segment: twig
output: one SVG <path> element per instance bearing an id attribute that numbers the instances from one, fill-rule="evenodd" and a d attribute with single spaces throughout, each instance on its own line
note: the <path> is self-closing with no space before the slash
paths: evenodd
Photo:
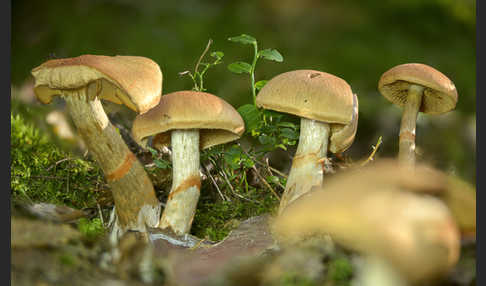
<path id="1" fill-rule="evenodd" d="M 280 197 L 278 195 L 275 191 L 268 183 L 259 173 L 255 166 L 253 164 L 252 168 L 255 172 L 259 179 L 266 185 L 276 198 L 280 201 Z"/>
<path id="2" fill-rule="evenodd" d="M 31 179 L 29 178 L 36 179 L 53 179 L 66 180 L 65 178 L 52 176 L 44 176 L 32 175 L 27 178 Z M 23 176 L 15 174 L 12 176 L 19 177 L 23 178 Z"/>
<path id="3" fill-rule="evenodd" d="M 97 203 L 98 213 L 99 211 L 99 216 L 101 220 L 103 227 L 104 225 L 104 220 L 102 214 L 100 205 Z"/>
<path id="4" fill-rule="evenodd" d="M 75 158 L 73 158 L 68 157 L 63 159 L 62 159 L 56 162 L 48 168 L 47 167 L 47 171 L 51 170 L 52 168 L 65 161 L 71 160 Z"/>
<path id="5" fill-rule="evenodd" d="M 272 177 L 273 175 L 273 173 L 270 166 L 268 162 L 268 158 L 266 158 L 265 162 L 267 167 L 267 171 L 269 172 Z M 276 184 L 283 189 L 285 189 L 285 186 L 282 185 L 278 179 L 276 183 Z"/>
<path id="6" fill-rule="evenodd" d="M 382 142 L 382 137 L 381 135 L 378 139 L 376 146 L 372 146 L 373 150 L 369 157 L 363 162 L 359 165 L 362 167 L 369 163 L 370 161 L 374 160 L 374 157 L 378 149 Z"/>
<path id="7" fill-rule="evenodd" d="M 224 201 L 228 201 L 228 199 L 224 197 L 224 196 L 218 186 L 215 180 L 206 166 L 203 163 L 203 167 L 206 172 L 210 178 L 217 190 L 220 196 L 223 200 Z"/>
<path id="8" fill-rule="evenodd" d="M 229 187 L 232 193 L 236 196 L 240 198 L 251 202 L 258 203 L 260 202 L 256 201 L 255 201 L 245 197 L 239 194 L 235 191 L 226 174 L 224 171 L 225 170 L 219 170 L 219 172 L 221 175 L 225 180 L 225 181 Z M 215 164 L 214 162 L 213 160 L 213 164 Z"/>
<path id="9" fill-rule="evenodd" d="M 286 175 L 278 170 L 274 168 L 267 164 L 265 164 L 261 162 L 251 155 L 245 150 L 244 149 L 239 143 L 237 143 L 241 148 L 244 153 L 251 159 L 257 163 L 262 166 L 267 167 L 274 172 L 278 174 L 278 175 L 282 177 L 287 178 L 287 175 Z"/>
<path id="10" fill-rule="evenodd" d="M 201 55 L 195 67 L 194 73 L 197 74 L 198 72 L 198 67 L 200 63 L 209 49 L 211 44 L 212 44 L 212 39 L 209 39 L 208 43 L 205 49 Z"/>
<path id="11" fill-rule="evenodd" d="M 204 238 L 200 240 L 192 247 L 188 249 L 192 251 L 198 248 L 205 240 L 206 242 L 206 238 Z"/>

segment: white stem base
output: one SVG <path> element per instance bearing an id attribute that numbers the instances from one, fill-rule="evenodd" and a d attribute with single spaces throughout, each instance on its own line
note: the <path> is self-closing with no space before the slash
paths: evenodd
<path id="1" fill-rule="evenodd" d="M 171 132 L 172 160 L 173 175 L 172 180 L 172 187 L 164 210 L 160 222 L 160 228 L 164 229 L 170 227 L 173 232 L 179 235 L 189 233 L 195 213 L 200 193 L 200 179 L 199 168 L 200 164 L 199 151 L 199 130 L 176 130 Z"/>
<path id="2" fill-rule="evenodd" d="M 356 278 L 352 282 L 352 286 L 405 286 L 410 285 L 397 271 L 393 269 L 391 265 L 382 259 L 377 257 L 367 257 L 363 259 L 358 267 Z"/>
<path id="3" fill-rule="evenodd" d="M 292 162 L 292 166 L 289 174 L 284 192 L 279 207 L 279 215 L 283 211 L 286 206 L 299 197 L 311 190 L 312 187 L 321 185 L 323 180 L 323 171 L 321 162 L 327 157 L 328 140 L 330 131 L 330 126 L 326 123 L 302 118 L 301 122 L 299 144 L 295 155 Z"/>

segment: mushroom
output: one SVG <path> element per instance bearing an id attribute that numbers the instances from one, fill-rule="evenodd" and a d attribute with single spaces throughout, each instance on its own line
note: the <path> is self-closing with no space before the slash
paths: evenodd
<path id="1" fill-rule="evenodd" d="M 275 220 L 272 229 L 279 243 L 285 247 L 317 235 L 329 234 L 334 241 L 343 247 L 357 252 L 363 255 L 364 263 L 357 276 L 359 285 L 405 285 L 434 280 L 448 273 L 458 261 L 460 250 L 460 236 L 453 218 L 447 206 L 440 200 L 435 197 L 404 191 L 403 184 L 383 184 L 372 179 L 357 181 L 365 177 L 357 171 L 343 174 L 329 180 L 325 188 L 319 187 L 302 196 L 284 210 Z M 404 168 L 404 176 L 410 179 L 410 186 L 420 187 L 422 178 L 407 177 L 414 174 L 409 168 Z"/>
<path id="2" fill-rule="evenodd" d="M 335 174 L 332 181 L 328 182 L 326 187 L 335 188 L 342 188 L 340 181 L 346 181 L 346 188 L 359 189 L 364 185 L 372 185 L 379 188 L 399 188 L 404 191 L 411 192 L 420 195 L 433 196 L 441 200 L 449 209 L 461 233 L 462 239 L 468 241 L 475 241 L 476 229 L 476 192 L 473 186 L 455 176 L 443 172 L 422 163 L 418 164 L 413 168 L 403 164 L 394 159 L 381 159 L 364 168 L 352 168 L 342 173 Z"/>
<path id="3" fill-rule="evenodd" d="M 415 145 L 416 123 L 418 112 L 420 111 L 427 114 L 441 114 L 449 111 L 455 108 L 458 98 L 457 90 L 452 81 L 440 72 L 429 66 L 417 63 L 410 63 L 396 66 L 385 72 L 381 77 L 378 84 L 378 89 L 383 96 L 396 105 L 403 107 L 403 112 L 399 136 L 399 161 L 412 166 L 415 162 Z"/>
<path id="4" fill-rule="evenodd" d="M 132 56 L 119 56 L 83 55 L 78 57 L 50 60 L 33 69 L 32 74 L 35 80 L 35 86 L 34 91 L 38 99 L 45 104 L 50 103 L 54 96 L 59 95 L 65 100 L 72 118 L 89 151 L 101 167 L 112 192 L 115 204 L 117 219 L 116 233 L 120 231 L 132 230 L 145 231 L 146 225 L 153 227 L 158 225 L 160 213 L 160 204 L 155 195 L 153 186 L 142 165 L 128 148 L 115 127 L 110 123 L 101 103 L 101 99 L 125 105 L 136 112 L 143 113 L 158 103 L 160 99 L 162 86 L 162 74 L 158 65 L 148 58 Z"/>
<path id="5" fill-rule="evenodd" d="M 133 123 L 132 132 L 136 141 L 145 146 L 147 137 L 154 135 L 152 145 L 160 149 L 165 146 L 172 145 L 172 186 L 161 218 L 159 227 L 163 229 L 169 228 L 178 235 L 189 233 L 192 223 L 200 193 L 201 186 L 199 169 L 200 163 L 199 150 L 238 139 L 244 131 L 244 122 L 240 115 L 230 104 L 218 97 L 208 93 L 192 91 L 179 91 L 162 96 L 159 104 L 146 113 L 137 116 Z"/>
<path id="6" fill-rule="evenodd" d="M 281 213 L 285 207 L 298 197 L 307 192 L 314 186 L 321 186 L 323 178 L 321 162 L 326 159 L 328 150 L 334 153 L 343 152 L 352 144 L 356 132 L 358 115 L 358 103 L 357 96 L 353 94 L 351 88 L 343 79 L 327 73 L 313 70 L 297 70 L 281 74 L 273 78 L 262 88 L 257 97 L 256 102 L 257 106 L 299 116 L 301 119 L 299 143 L 293 161 L 285 189 L 279 207 Z"/>

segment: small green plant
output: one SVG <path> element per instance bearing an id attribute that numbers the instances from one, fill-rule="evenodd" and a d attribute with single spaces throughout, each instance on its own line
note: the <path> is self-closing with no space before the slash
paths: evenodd
<path id="1" fill-rule="evenodd" d="M 283 62 L 283 57 L 277 50 L 272 48 L 259 50 L 257 41 L 254 37 L 244 34 L 239 36 L 231 37 L 227 40 L 247 45 L 252 45 L 254 52 L 253 59 L 251 64 L 241 61 L 234 62 L 228 65 L 228 68 L 231 72 L 239 74 L 245 73 L 249 74 L 250 78 L 251 89 L 253 104 L 247 104 L 240 106 L 237 110 L 245 121 L 246 133 L 258 139 L 259 143 L 264 147 L 265 151 L 271 151 L 276 148 L 280 148 L 286 151 L 288 146 L 296 145 L 299 135 L 299 130 L 298 126 L 292 122 L 285 121 L 285 115 L 274 111 L 259 109 L 256 105 L 256 91 L 261 89 L 267 82 L 267 80 L 261 80 L 255 83 L 255 70 L 258 59 L 264 59 L 279 62 Z"/>
<path id="2" fill-rule="evenodd" d="M 222 59 L 224 55 L 224 53 L 220 51 L 215 51 L 210 54 L 215 60 L 212 62 L 202 62 L 212 43 L 212 39 L 209 39 L 208 43 L 205 49 L 198 60 L 196 64 L 194 70 L 194 74 L 187 70 L 179 73 L 182 76 L 186 75 L 190 76 L 194 84 L 193 90 L 198 91 L 204 91 L 208 90 L 204 87 L 204 76 L 208 69 L 222 63 Z M 203 67 L 201 71 L 198 70 L 201 65 Z"/>
<path id="3" fill-rule="evenodd" d="M 258 45 L 257 40 L 253 37 L 246 34 L 241 34 L 243 35 L 228 38 L 229 42 L 230 41 L 247 45 L 252 45 L 254 50 L 254 56 L 251 64 L 241 61 L 234 62 L 228 65 L 228 69 L 232 72 L 238 74 L 245 73 L 249 74 L 251 82 L 251 88 L 253 99 L 253 103 L 256 107 L 256 89 L 261 89 L 265 85 L 266 81 L 262 80 L 255 83 L 255 70 L 258 59 L 262 58 L 273 61 L 282 62 L 283 58 L 281 54 L 275 49 L 270 49 L 258 50 Z"/>
<path id="4" fill-rule="evenodd" d="M 230 41 L 252 45 L 255 51 L 252 65 L 241 61 L 233 63 L 227 67 L 234 73 L 248 73 L 251 80 L 251 92 L 253 96 L 253 104 L 246 104 L 237 109 L 245 121 L 246 135 L 257 139 L 260 144 L 257 148 L 250 147 L 247 151 L 238 143 L 231 143 L 215 146 L 201 151 L 201 161 L 202 171 L 207 178 L 203 183 L 202 189 L 207 190 L 201 194 L 191 231 L 195 235 L 213 240 L 222 240 L 233 227 L 227 221 L 242 220 L 254 216 L 275 211 L 279 203 L 279 192 L 283 191 L 286 180 L 286 176 L 268 165 L 264 158 L 267 152 L 280 148 L 286 150 L 288 146 L 295 145 L 299 135 L 299 128 L 294 123 L 285 121 L 285 114 L 256 108 L 256 91 L 261 89 L 267 81 L 261 80 L 255 83 L 255 67 L 259 58 L 280 62 L 284 61 L 282 55 L 275 49 L 258 50 L 257 40 L 247 35 L 229 38 Z M 202 62 L 209 50 L 213 40 L 209 40 L 208 44 L 198 60 L 193 72 L 187 71 L 179 73 L 181 76 L 188 75 L 194 83 L 193 90 L 198 91 L 205 91 L 204 82 L 204 76 L 209 69 L 221 63 L 224 53 L 219 51 L 210 54 L 215 60 L 211 62 Z M 162 158 L 161 154 L 149 147 L 156 168 L 165 169 L 170 168 L 170 162 Z"/>

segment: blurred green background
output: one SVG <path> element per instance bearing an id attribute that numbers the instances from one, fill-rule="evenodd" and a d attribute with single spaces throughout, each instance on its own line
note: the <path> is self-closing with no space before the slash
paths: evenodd
<path id="1" fill-rule="evenodd" d="M 398 151 L 398 132 L 402 110 L 387 101 L 377 92 L 377 83 L 382 73 L 395 65 L 411 62 L 425 63 L 437 69 L 449 77 L 457 86 L 459 101 L 455 111 L 439 116 L 419 115 L 417 130 L 417 146 L 420 160 L 426 161 L 443 170 L 454 173 L 473 183 L 476 179 L 475 122 L 476 96 L 476 2 L 472 0 L 332 0 L 328 1 L 308 0 L 287 0 L 205 1 L 189 0 L 167 1 L 145 0 L 141 1 L 119 0 L 42 0 L 36 1 L 14 0 L 12 4 L 12 44 L 11 74 L 13 88 L 31 89 L 30 70 L 51 57 L 74 57 L 82 54 L 133 55 L 149 57 L 159 64 L 164 76 L 163 93 L 192 88 L 192 81 L 187 77 L 179 77 L 178 72 L 193 69 L 209 38 L 213 39 L 212 51 L 219 50 L 225 52 L 224 63 L 209 71 L 204 83 L 208 91 L 224 98 L 236 107 L 251 102 L 248 77 L 230 73 L 225 66 L 237 60 L 251 61 L 252 53 L 250 47 L 229 42 L 226 38 L 244 33 L 257 37 L 259 48 L 277 48 L 285 58 L 282 63 L 259 61 L 256 70 L 256 80 L 269 79 L 282 72 L 299 69 L 316 69 L 336 75 L 347 81 L 359 98 L 359 125 L 355 142 L 347 152 L 352 159 L 367 157 L 379 136 L 383 136 L 383 144 L 377 155 L 381 157 L 397 156 Z M 12 106 L 28 115 L 43 108 L 22 108 L 20 103 Z"/>

